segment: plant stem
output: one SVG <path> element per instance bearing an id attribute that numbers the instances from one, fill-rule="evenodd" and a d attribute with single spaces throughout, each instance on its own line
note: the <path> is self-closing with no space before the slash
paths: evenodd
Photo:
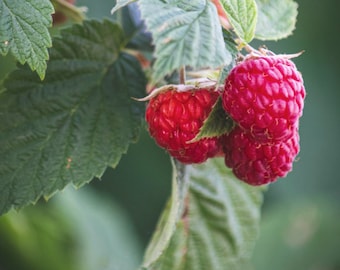
<path id="1" fill-rule="evenodd" d="M 185 67 L 182 67 L 179 72 L 179 83 L 181 84 L 185 84 L 186 82 L 186 74 Z"/>

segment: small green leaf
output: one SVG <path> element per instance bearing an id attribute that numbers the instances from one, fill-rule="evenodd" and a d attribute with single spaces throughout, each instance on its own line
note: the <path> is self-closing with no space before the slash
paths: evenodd
<path id="1" fill-rule="evenodd" d="M 215 6 L 209 1 L 194 0 L 190 1 L 184 0 L 175 1 L 145 0 L 139 0 L 142 16 L 145 20 L 148 30 L 152 33 L 154 42 L 156 47 L 155 52 L 156 61 L 154 67 L 153 80 L 156 82 L 160 81 L 163 77 L 184 66 L 189 66 L 195 69 L 205 67 L 215 68 L 221 66 L 226 65 L 231 62 L 231 55 L 225 48 L 221 27 Z"/>
<path id="2" fill-rule="evenodd" d="M 116 5 L 112 8 L 111 13 L 112 14 L 118 10 L 131 3 L 137 1 L 135 0 L 117 0 L 116 3 Z"/>
<path id="3" fill-rule="evenodd" d="M 36 70 L 41 79 L 44 78 L 47 65 L 46 61 L 49 57 L 47 48 L 52 46 L 51 38 L 49 34 L 48 27 L 52 25 L 52 19 L 51 15 L 54 11 L 52 4 L 49 0 L 28 0 L 24 1 L 20 0 L 0 0 L 0 54 L 5 55 L 11 52 L 16 59 L 22 64 L 27 62 L 32 70 Z"/>
<path id="4" fill-rule="evenodd" d="M 257 8 L 255 0 L 220 0 L 227 14 L 229 20 L 234 29 L 235 32 L 242 41 L 249 43 L 254 37 L 257 20 Z"/>
<path id="5" fill-rule="evenodd" d="M 291 34 L 295 28 L 296 20 L 298 12 L 297 10 L 298 6 L 294 1 L 290 0 L 256 0 L 258 7 L 258 11 L 259 13 L 255 36 L 257 39 L 264 40 L 277 40 L 285 38 Z"/>
<path id="6" fill-rule="evenodd" d="M 50 50 L 51 59 L 43 82 L 26 67 L 13 72 L 5 82 L 6 91 L 0 94 L 0 156 L 5 158 L 0 161 L 0 214 L 8 211 L 12 206 L 19 208 L 37 200 L 41 195 L 48 196 L 71 182 L 78 187 L 96 177 L 101 177 L 107 166 L 116 167 L 122 154 L 126 152 L 130 143 L 137 140 L 144 116 L 144 104 L 131 99 L 131 97 L 140 97 L 144 95 L 146 80 L 137 59 L 121 51 L 125 43 L 123 33 L 119 26 L 108 21 L 101 22 L 91 21 L 62 31 L 60 38 L 54 39 L 54 47 Z"/>
<path id="7" fill-rule="evenodd" d="M 162 252 L 158 260 L 148 267 L 149 270 L 180 270 L 235 269 L 245 270 L 252 253 L 256 239 L 258 235 L 263 188 L 250 186 L 237 179 L 229 169 L 225 167 L 223 159 L 216 158 L 199 165 L 186 165 L 184 171 L 183 178 L 188 184 L 188 191 L 184 199 L 181 219 L 176 223 L 176 229 L 166 250 Z"/>
<path id="8" fill-rule="evenodd" d="M 234 126 L 234 124 L 233 120 L 229 117 L 225 111 L 222 106 L 222 101 L 220 97 L 214 106 L 209 116 L 205 121 L 199 132 L 195 138 L 191 141 L 196 141 L 205 138 L 216 137 L 229 133 Z"/>

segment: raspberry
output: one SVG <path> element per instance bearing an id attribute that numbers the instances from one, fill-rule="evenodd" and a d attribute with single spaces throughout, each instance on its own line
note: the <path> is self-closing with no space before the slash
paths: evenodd
<path id="1" fill-rule="evenodd" d="M 254 140 L 251 135 L 237 126 L 227 135 L 224 138 L 225 163 L 228 167 L 232 168 L 235 175 L 241 180 L 251 185 L 263 185 L 274 181 L 279 177 L 285 177 L 289 171 L 291 171 L 293 162 L 300 149 L 298 131 L 294 130 L 292 138 L 279 142 L 261 143 Z"/>
<path id="2" fill-rule="evenodd" d="M 249 131 L 256 140 L 264 142 L 273 141 L 280 141 L 288 138 L 292 136 L 296 129 L 298 120 L 302 113 L 305 95 L 305 91 L 301 74 L 297 71 L 296 67 L 292 61 L 278 56 L 265 56 L 256 58 L 249 58 L 232 69 L 225 82 L 225 88 L 222 95 L 223 107 L 233 120 L 242 128 Z"/>
<path id="3" fill-rule="evenodd" d="M 179 92 L 174 89 L 164 92 L 159 93 L 156 97 L 152 98 L 149 103 L 146 110 L 146 120 L 149 126 L 149 131 L 151 135 L 161 147 L 165 148 L 171 155 L 183 163 L 199 163 L 204 162 L 207 158 L 214 157 L 221 149 L 219 142 L 217 138 L 208 138 L 193 142 L 188 142 L 196 137 L 204 121 L 208 116 L 213 106 L 219 97 L 219 93 L 210 89 L 205 89 L 201 89 Z"/>

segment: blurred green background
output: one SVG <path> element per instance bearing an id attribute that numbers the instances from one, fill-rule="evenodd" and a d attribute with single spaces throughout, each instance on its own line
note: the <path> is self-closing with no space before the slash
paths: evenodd
<path id="1" fill-rule="evenodd" d="M 338 14 L 340 7 L 340 1 L 300 0 L 297 26 L 293 36 L 278 42 L 254 42 L 253 47 L 264 44 L 275 53 L 293 53 L 305 50 L 304 54 L 293 60 L 304 77 L 307 94 L 303 116 L 300 123 L 301 151 L 292 171 L 286 179 L 282 179 L 271 185 L 265 196 L 260 238 L 256 246 L 253 258 L 255 269 L 262 270 L 282 269 L 297 270 L 340 270 L 340 179 L 337 164 L 339 160 L 340 144 L 340 126 L 338 120 L 340 113 L 340 44 Z M 126 270 L 135 269 L 142 258 L 143 250 L 152 234 L 159 215 L 170 193 L 171 168 L 167 154 L 156 146 L 144 130 L 139 142 L 131 146 L 127 154 L 122 159 L 116 170 L 108 169 L 101 181 L 95 180 L 89 185 L 76 192 L 67 190 L 57 195 L 47 203 L 40 202 L 37 206 L 27 208 L 18 214 L 13 212 L 0 218 L 0 270 L 35 269 L 113 269 Z M 88 18 L 111 18 L 110 10 L 115 2 L 111 0 L 78 0 L 77 5 L 89 7 Z M 0 57 L 0 80 L 4 79 L 5 73 L 16 65 L 10 57 Z"/>

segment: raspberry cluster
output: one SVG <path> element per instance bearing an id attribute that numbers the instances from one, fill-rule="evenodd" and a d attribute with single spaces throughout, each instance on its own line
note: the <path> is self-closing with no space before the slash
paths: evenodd
<path id="1" fill-rule="evenodd" d="M 292 164 L 299 151 L 299 141 L 298 126 L 304 103 L 305 93 L 302 77 L 291 60 L 276 56 L 264 56 L 247 59 L 232 69 L 225 82 L 225 88 L 222 95 L 223 108 L 237 124 L 236 128 L 227 135 L 223 141 L 226 165 L 233 169 L 234 174 L 240 179 L 252 185 L 260 185 L 275 181 L 279 177 L 284 177 L 292 168 Z"/>
<path id="2" fill-rule="evenodd" d="M 252 185 L 263 185 L 274 181 L 279 177 L 284 177 L 292 169 L 292 165 L 299 151 L 299 144 L 298 123 L 302 113 L 305 95 L 302 77 L 291 60 L 277 56 L 251 56 L 233 68 L 226 79 L 222 94 L 213 87 L 194 87 L 181 91 L 175 87 L 170 87 L 152 97 L 146 109 L 146 120 L 149 126 L 149 132 L 159 145 L 167 150 L 173 157 L 186 164 L 203 162 L 210 158 L 222 155 L 225 157 L 225 164 L 232 169 L 235 175 L 241 180 Z M 194 140 L 202 127 L 220 96 L 221 95 L 223 108 L 235 123 L 235 127 L 227 134 L 216 137 Z"/>

